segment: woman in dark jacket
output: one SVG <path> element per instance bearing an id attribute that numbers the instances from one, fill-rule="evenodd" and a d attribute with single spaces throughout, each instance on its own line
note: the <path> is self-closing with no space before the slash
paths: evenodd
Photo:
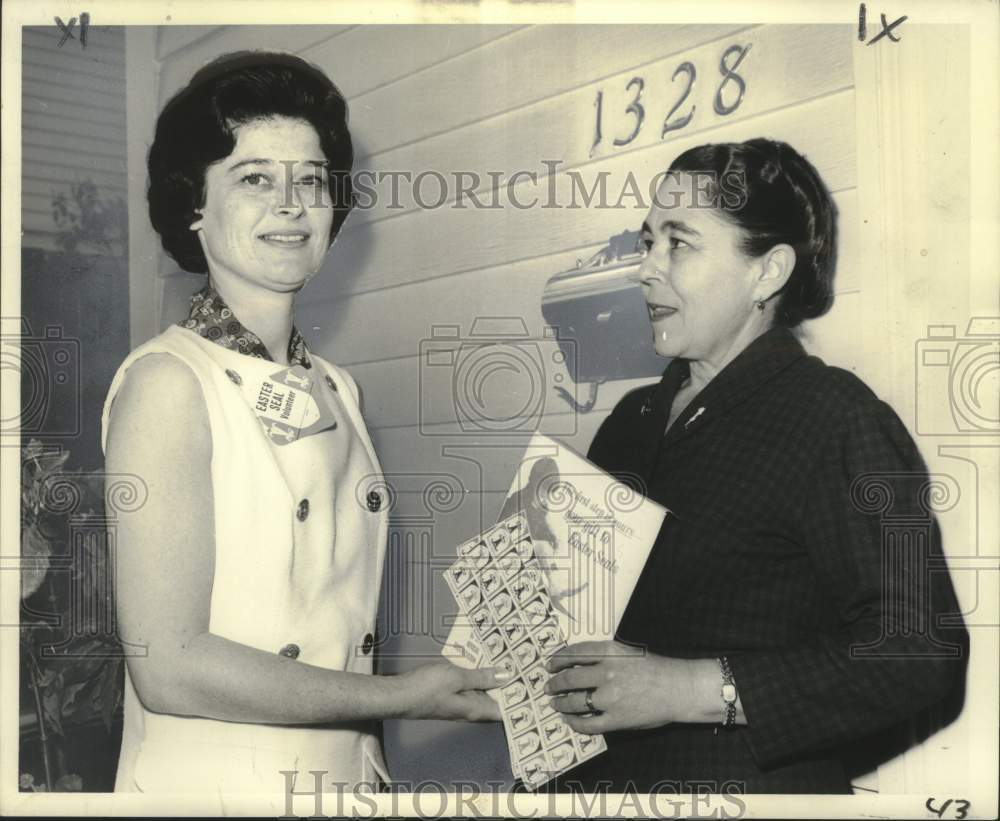
<path id="1" fill-rule="evenodd" d="M 916 447 L 897 415 L 854 375 L 806 354 L 791 329 L 830 310 L 836 251 L 836 210 L 813 165 L 786 144 L 757 138 L 745 143 L 700 146 L 675 159 L 641 230 L 645 254 L 640 272 L 658 354 L 672 359 L 661 382 L 627 394 L 601 426 L 588 457 L 670 510 L 618 630 L 618 642 L 573 644 L 552 659 L 549 691 L 575 731 L 607 734 L 608 752 L 567 773 L 556 789 L 594 790 L 849 793 L 852 750 L 945 697 L 960 678 L 968 640 L 941 550 L 938 527 L 928 506 L 930 479 Z"/>

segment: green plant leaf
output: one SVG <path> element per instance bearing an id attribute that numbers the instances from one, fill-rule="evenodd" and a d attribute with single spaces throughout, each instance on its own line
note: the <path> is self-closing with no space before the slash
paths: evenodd
<path id="1" fill-rule="evenodd" d="M 122 667 L 124 663 L 123 659 L 119 657 L 110 661 L 103 670 L 99 689 L 101 701 L 102 715 L 103 721 L 109 733 L 117 710 L 123 698 L 123 690 Z"/>
<path id="2" fill-rule="evenodd" d="M 60 712 L 61 710 L 61 688 L 55 687 L 48 688 L 42 697 L 43 709 L 43 713 L 48 725 L 53 731 L 59 735 L 64 735 Z"/>
<path id="3" fill-rule="evenodd" d="M 39 687 L 43 689 L 47 689 L 55 683 L 59 673 L 51 667 L 43 666 L 41 669 L 41 673 L 39 679 Z"/>
<path id="4" fill-rule="evenodd" d="M 76 642 L 68 648 L 68 654 L 57 657 L 58 663 L 67 684 L 90 681 L 99 676 L 108 660 L 102 653 L 106 650 L 106 644 L 99 639 L 90 639 L 83 642 Z"/>
<path id="5" fill-rule="evenodd" d="M 37 460 L 39 472 L 49 475 L 61 470 L 70 456 L 70 450 L 62 449 L 58 451 L 55 450 L 39 453 L 34 457 Z"/>
<path id="6" fill-rule="evenodd" d="M 52 553 L 51 545 L 32 522 L 22 529 L 21 548 L 22 557 L 31 561 L 25 563 L 21 571 L 22 586 L 21 591 L 21 598 L 25 599 L 35 593 L 41 585 L 49 568 L 49 559 Z"/>
<path id="7" fill-rule="evenodd" d="M 25 459 L 30 459 L 35 457 L 43 452 L 44 447 L 41 441 L 32 437 L 23 449 L 23 454 Z"/>
<path id="8" fill-rule="evenodd" d="M 72 717 L 78 707 L 77 696 L 80 691 L 88 686 L 88 680 L 66 685 L 63 689 L 61 708 L 61 717 L 64 719 Z"/>

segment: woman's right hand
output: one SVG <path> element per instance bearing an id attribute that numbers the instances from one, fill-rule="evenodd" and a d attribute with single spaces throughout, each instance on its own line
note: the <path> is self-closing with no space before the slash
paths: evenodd
<path id="1" fill-rule="evenodd" d="M 425 665 L 399 675 L 398 680 L 406 708 L 401 718 L 484 722 L 489 721 L 499 721 L 501 717 L 498 704 L 483 691 L 504 685 L 510 680 L 504 673 L 494 668 L 472 669 L 461 668 L 446 660 Z"/>

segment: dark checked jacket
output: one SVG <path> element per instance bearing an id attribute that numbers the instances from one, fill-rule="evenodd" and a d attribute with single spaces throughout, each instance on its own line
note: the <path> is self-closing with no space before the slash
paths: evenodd
<path id="1" fill-rule="evenodd" d="M 663 434 L 673 398 L 689 363 L 674 359 L 660 383 L 627 394 L 602 425 L 589 451 L 589 459 L 670 509 L 620 626 L 617 638 L 663 655 L 688 658 L 728 656 L 749 725 L 729 730 L 698 724 L 672 724 L 654 730 L 608 733 L 609 751 L 564 775 L 562 788 L 594 790 L 609 779 L 613 790 L 645 790 L 846 793 L 860 751 L 877 746 L 880 736 L 961 687 L 967 636 L 941 550 L 938 528 L 928 507 L 928 477 L 917 448 L 896 414 L 852 374 L 807 355 L 791 331 L 775 328 L 757 339 L 711 381 Z"/>

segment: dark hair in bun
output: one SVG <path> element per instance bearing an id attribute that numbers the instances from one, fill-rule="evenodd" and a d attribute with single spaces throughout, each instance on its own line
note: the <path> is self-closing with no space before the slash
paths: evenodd
<path id="1" fill-rule="evenodd" d="M 715 190 L 708 192 L 717 204 L 728 200 L 720 196 L 720 182 L 725 181 L 727 198 L 734 187 L 741 189 L 737 207 L 721 207 L 719 212 L 743 231 L 743 252 L 757 258 L 778 244 L 787 244 L 795 250 L 797 264 L 778 296 L 775 322 L 788 328 L 825 314 L 833 304 L 837 248 L 837 211 L 830 194 L 815 168 L 807 159 L 786 143 L 760 137 L 741 143 L 707 144 L 690 149 L 675 159 L 668 172 L 689 172 L 709 175 Z"/>

